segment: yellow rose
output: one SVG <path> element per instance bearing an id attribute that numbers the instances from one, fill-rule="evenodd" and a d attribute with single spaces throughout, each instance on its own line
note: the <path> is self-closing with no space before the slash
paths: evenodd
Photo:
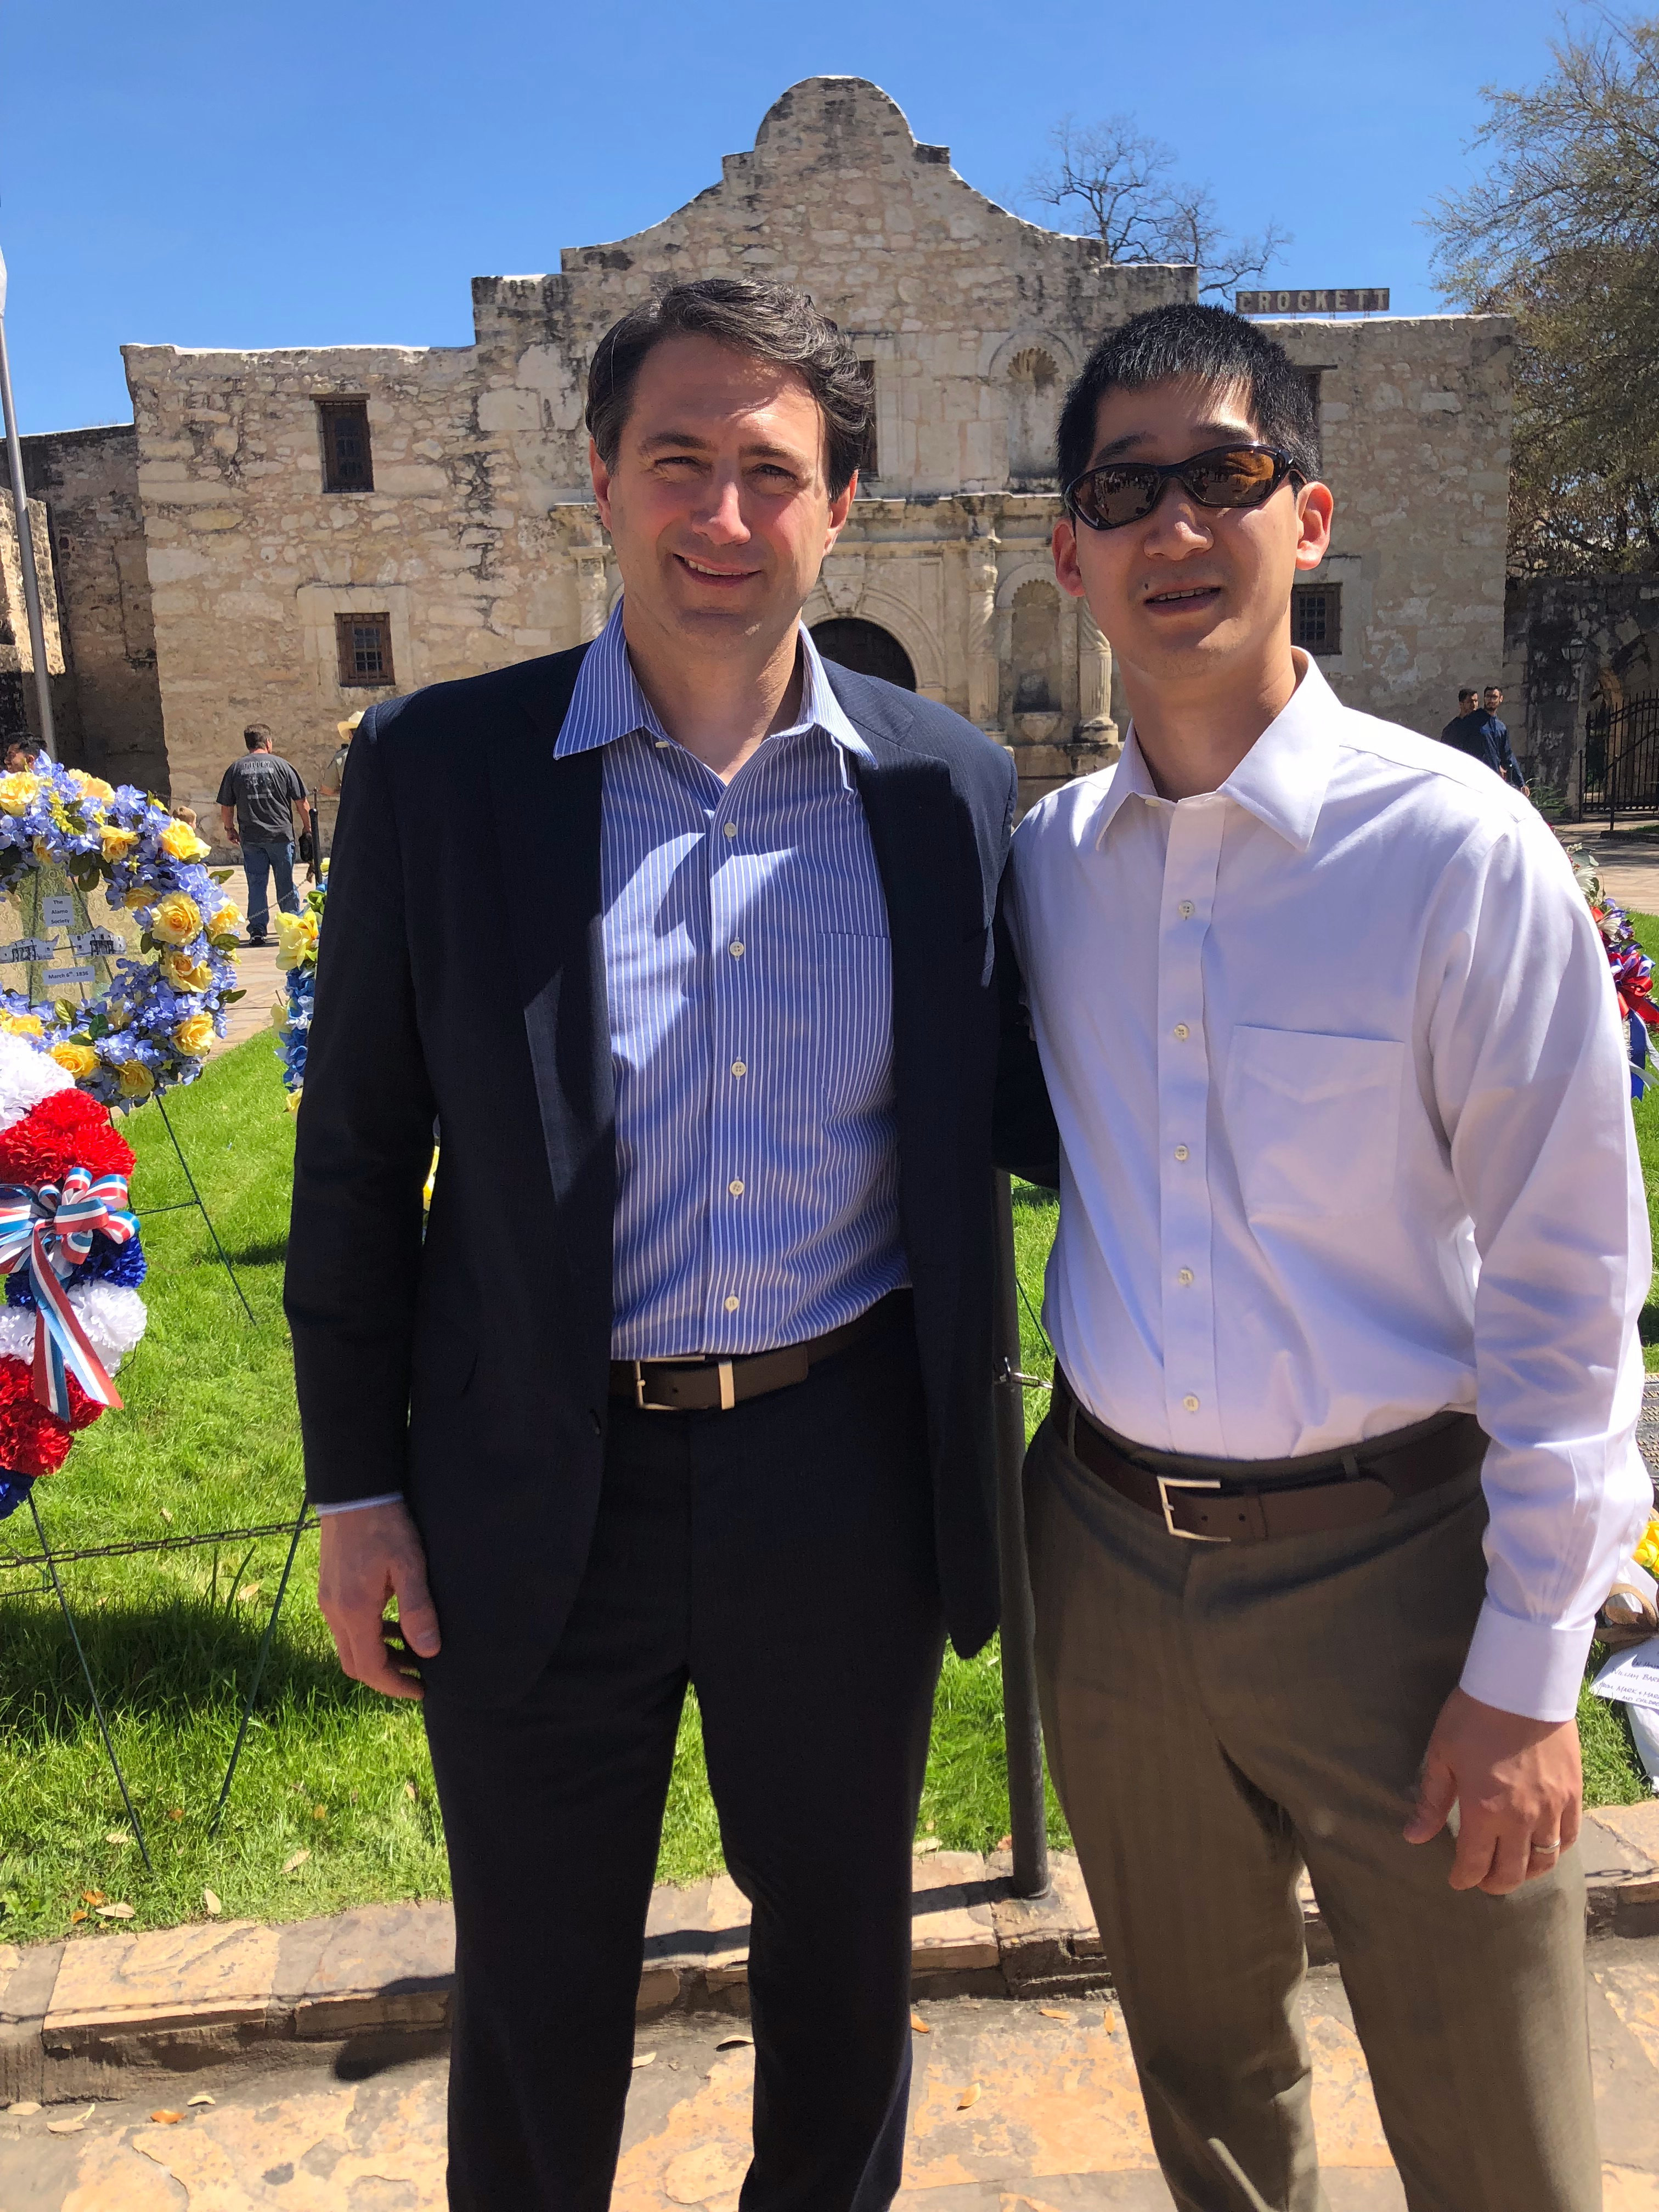
<path id="1" fill-rule="evenodd" d="M 20 771 L 0 775 L 0 809 L 15 817 L 25 813 L 42 787 L 40 777 L 30 773 Z"/>
<path id="2" fill-rule="evenodd" d="M 71 1042 L 62 1042 L 52 1048 L 50 1056 L 78 1082 L 91 1075 L 99 1065 L 98 1054 L 91 1047 Z"/>
<path id="3" fill-rule="evenodd" d="M 136 831 L 106 825 L 100 830 L 102 856 L 106 862 L 113 863 L 125 857 L 139 842 L 139 835 Z"/>
<path id="4" fill-rule="evenodd" d="M 164 944 L 182 945 L 195 938 L 201 931 L 202 917 L 195 902 L 183 892 L 168 892 L 155 903 L 149 924 L 150 935 Z"/>
<path id="5" fill-rule="evenodd" d="M 227 901 L 218 908 L 205 926 L 210 938 L 235 935 L 242 927 L 244 916 L 234 902 Z"/>
<path id="6" fill-rule="evenodd" d="M 83 795 L 103 800 L 112 799 L 115 796 L 114 788 L 109 783 L 84 771 L 73 769 L 69 771 L 70 778 Z"/>
<path id="7" fill-rule="evenodd" d="M 278 914 L 276 919 L 278 946 L 276 963 L 280 970 L 290 970 L 301 965 L 314 953 L 319 934 L 317 917 L 308 910 L 296 915 Z"/>
<path id="8" fill-rule="evenodd" d="M 297 1088 L 287 1092 L 287 1105 L 289 1112 L 297 1115 L 300 1106 L 301 1091 Z"/>
<path id="9" fill-rule="evenodd" d="M 205 1013 L 199 1013 L 187 1018 L 174 1027 L 172 1032 L 173 1042 L 181 1053 L 192 1057 L 201 1057 L 215 1041 L 215 1030 L 212 1018 Z"/>
<path id="10" fill-rule="evenodd" d="M 137 1099 L 148 1097 L 153 1090 L 155 1079 L 149 1068 L 141 1061 L 134 1060 L 123 1063 L 118 1070 L 118 1088 L 123 1097 Z"/>
<path id="11" fill-rule="evenodd" d="M 212 979 L 210 965 L 205 960 L 193 960 L 185 952 L 175 951 L 164 954 L 161 965 L 165 977 L 175 990 L 190 994 L 208 989 Z"/>
<path id="12" fill-rule="evenodd" d="M 40 1017 L 33 1014 L 15 1015 L 0 1015 L 0 1033 L 40 1036 L 45 1034 Z"/>
<path id="13" fill-rule="evenodd" d="M 270 1025 L 281 1036 L 286 1036 L 289 1024 L 289 1006 L 285 998 L 279 998 L 272 1001 L 269 1014 Z"/>
<path id="14" fill-rule="evenodd" d="M 158 842 L 161 849 L 173 858 L 180 861 L 190 861 L 206 857 L 210 848 L 190 825 L 180 821 L 174 821 L 161 834 Z"/>
<path id="15" fill-rule="evenodd" d="M 123 895 L 122 903 L 128 911 L 137 911 L 149 905 L 154 896 L 150 889 L 143 887 L 135 887 L 129 890 Z"/>

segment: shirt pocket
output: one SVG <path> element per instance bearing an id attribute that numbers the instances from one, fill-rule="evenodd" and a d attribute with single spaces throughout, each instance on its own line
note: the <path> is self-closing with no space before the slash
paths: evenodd
<path id="1" fill-rule="evenodd" d="M 1320 1219 L 1376 1212 L 1391 1199 L 1396 1170 L 1405 1046 L 1393 1041 L 1242 1026 L 1232 1033 L 1224 1096 L 1224 1120 L 1247 1216 Z"/>
<path id="2" fill-rule="evenodd" d="M 814 981 L 813 1062 L 816 1103 L 826 1121 L 865 1110 L 889 1098 L 892 1089 L 892 1016 L 891 944 L 886 933 L 823 928 L 817 937 Z"/>

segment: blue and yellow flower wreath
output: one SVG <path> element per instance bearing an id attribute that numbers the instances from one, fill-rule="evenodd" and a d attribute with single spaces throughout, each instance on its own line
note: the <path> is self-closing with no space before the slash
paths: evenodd
<path id="1" fill-rule="evenodd" d="M 206 1053 L 225 1030 L 225 1007 L 239 997 L 234 953 L 242 916 L 221 890 L 228 872 L 211 872 L 202 865 L 210 849 L 192 829 L 151 796 L 52 763 L 43 756 L 28 769 L 0 775 L 0 895 L 17 892 L 42 865 L 60 868 L 79 895 L 83 915 L 92 892 L 101 884 L 110 903 L 131 913 L 140 928 L 140 957 L 133 959 L 114 932 L 71 929 L 66 948 L 48 930 L 0 953 L 39 960 L 47 994 L 55 979 L 52 961 L 65 958 L 79 982 L 89 981 L 98 961 L 107 962 L 110 980 L 105 990 L 84 1002 L 0 988 L 0 1030 L 37 1037 L 81 1089 L 107 1106 L 126 1109 L 198 1076 Z"/>

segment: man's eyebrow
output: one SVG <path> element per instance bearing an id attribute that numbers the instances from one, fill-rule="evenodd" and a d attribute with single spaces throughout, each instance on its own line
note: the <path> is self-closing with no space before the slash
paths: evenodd
<path id="1" fill-rule="evenodd" d="M 1241 424 L 1212 422 L 1194 427 L 1194 452 L 1205 450 L 1209 447 L 1256 442 L 1256 433 Z M 1098 467 L 1133 452 L 1135 448 L 1156 441 L 1154 434 L 1149 431 L 1133 431 L 1096 448 L 1090 466 Z"/>
<path id="2" fill-rule="evenodd" d="M 669 429 L 641 439 L 641 450 L 647 454 L 669 449 L 707 453 L 714 450 L 714 441 L 692 432 Z M 780 459 L 798 470 L 802 466 L 802 455 L 791 448 L 767 441 L 758 441 L 743 445 L 739 450 L 744 458 Z"/>

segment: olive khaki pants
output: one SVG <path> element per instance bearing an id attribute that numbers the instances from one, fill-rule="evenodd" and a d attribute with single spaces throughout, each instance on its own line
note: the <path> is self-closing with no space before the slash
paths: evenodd
<path id="1" fill-rule="evenodd" d="M 1119 1993 L 1160 2166 L 1182 2212 L 1325 2212 L 1310 2114 L 1310 2063 L 1298 1997 L 1307 1961 L 1296 1883 L 1305 1861 L 1331 1933 L 1389 2141 L 1413 2212 L 1589 2212 L 1601 2202 L 1589 2072 L 1583 1954 L 1584 1884 L 1577 1850 L 1509 1898 L 1449 1889 L 1450 1838 L 1413 1848 L 1401 1837 L 1437 1711 L 1457 1680 L 1483 1595 L 1485 1504 L 1474 1470 L 1358 1529 L 1236 1547 L 1181 1540 L 1085 1469 L 1051 1417 L 1032 1444 L 1025 1478 L 1042 1716 L 1048 1754 Z"/>

